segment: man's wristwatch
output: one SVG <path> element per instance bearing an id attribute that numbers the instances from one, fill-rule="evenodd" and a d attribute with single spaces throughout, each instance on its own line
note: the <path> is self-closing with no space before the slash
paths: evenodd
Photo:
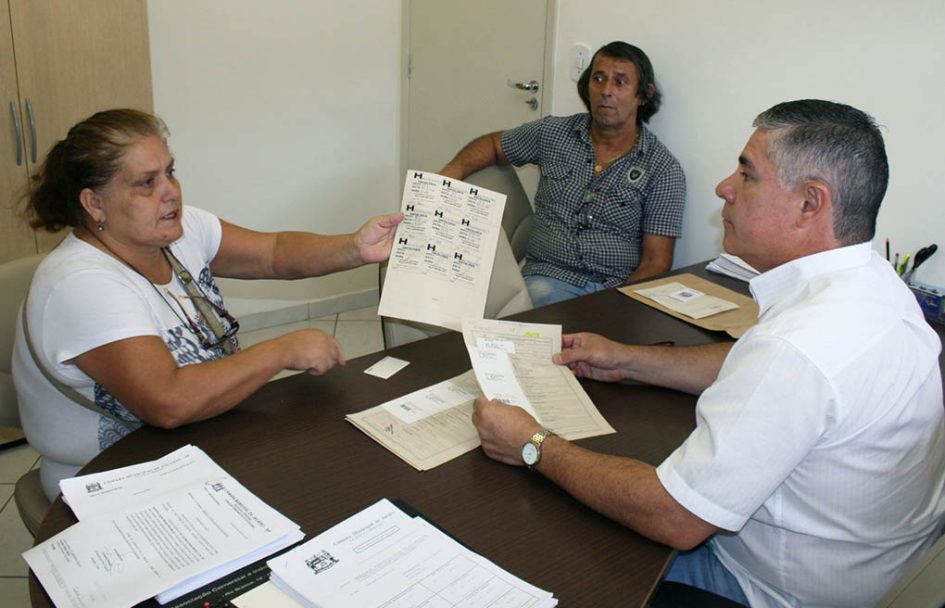
<path id="1" fill-rule="evenodd" d="M 524 464 L 531 468 L 537 465 L 540 461 L 542 454 L 542 444 L 547 437 L 554 433 L 548 429 L 544 429 L 531 436 L 528 442 L 523 445 L 521 454 Z"/>

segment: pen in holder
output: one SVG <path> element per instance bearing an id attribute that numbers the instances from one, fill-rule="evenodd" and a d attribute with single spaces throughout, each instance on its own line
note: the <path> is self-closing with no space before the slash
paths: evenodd
<path id="1" fill-rule="evenodd" d="M 897 272 L 902 278 L 907 285 L 911 285 L 912 281 L 912 277 L 916 269 L 934 254 L 937 250 L 937 244 L 932 244 L 917 251 L 912 261 L 911 269 L 908 263 L 911 257 L 907 254 L 901 263 L 894 267 Z M 898 264 L 898 254 L 896 254 L 896 260 Z"/>
<path id="2" fill-rule="evenodd" d="M 902 260 L 902 261 L 896 268 L 898 276 L 902 277 L 906 274 L 909 267 L 908 263 L 910 259 L 910 255 L 906 254 Z M 898 253 L 897 258 L 898 260 Z M 914 271 L 914 264 L 913 269 Z"/>

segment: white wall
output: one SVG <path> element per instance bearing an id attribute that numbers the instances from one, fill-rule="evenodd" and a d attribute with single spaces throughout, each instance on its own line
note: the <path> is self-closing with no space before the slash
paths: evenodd
<path id="1" fill-rule="evenodd" d="M 651 127 L 679 159 L 687 173 L 689 193 L 683 237 L 677 244 L 676 266 L 689 264 L 715 256 L 721 248 L 719 201 L 713 194 L 716 183 L 734 170 L 737 156 L 751 132 L 751 122 L 758 112 L 787 99 L 822 98 L 849 103 L 871 114 L 883 125 L 891 167 L 891 182 L 877 225 L 876 249 L 882 250 L 885 237 L 889 237 L 894 251 L 910 252 L 935 241 L 945 248 L 945 170 L 941 142 L 945 141 L 945 2 L 938 0 L 881 1 L 877 0 L 712 1 L 672 0 L 559 0 L 559 14 L 553 113 L 566 114 L 583 110 L 566 70 L 568 48 L 583 41 L 593 49 L 618 38 L 638 45 L 649 54 L 665 94 L 662 110 L 651 120 Z M 945 253 L 941 251 L 916 273 L 919 280 L 945 286 Z"/>
<path id="2" fill-rule="evenodd" d="M 331 233 L 354 230 L 366 217 L 396 208 L 399 203 L 401 2 L 396 0 L 347 3 L 324 0 L 151 0 L 149 10 L 155 109 L 167 120 L 187 202 L 207 208 L 234 222 L 260 229 L 305 229 Z M 758 111 L 790 98 L 819 97 L 851 103 L 873 114 L 884 127 L 893 172 L 890 187 L 879 221 L 876 248 L 889 236 L 895 251 L 910 252 L 939 239 L 945 249 L 945 215 L 939 211 L 939 197 L 945 198 L 939 141 L 945 141 L 945 1 L 923 0 L 895 3 L 866 0 L 725 1 L 559 0 L 552 113 L 565 114 L 583 110 L 566 71 L 569 46 L 582 41 L 593 49 L 616 38 L 634 42 L 649 52 L 665 94 L 665 104 L 650 125 L 682 162 L 688 176 L 689 196 L 683 236 L 677 246 L 677 267 L 715 256 L 722 239 L 714 184 L 732 171 Z M 373 267 L 312 281 L 267 283 L 229 282 L 224 288 L 235 311 L 269 309 L 376 288 L 376 274 Z M 917 278 L 945 286 L 945 250 L 929 260 Z"/>
<path id="3" fill-rule="evenodd" d="M 297 229 L 327 233 L 352 232 L 369 216 L 394 210 L 399 204 L 399 146 L 401 11 L 399 0 L 348 3 L 329 0 L 155 0 L 148 3 L 155 111 L 167 121 L 186 202 L 205 208 L 234 223 L 261 230 Z M 270 309 L 377 288 L 376 265 L 319 279 L 291 282 L 226 281 L 223 288 L 235 313 Z"/>

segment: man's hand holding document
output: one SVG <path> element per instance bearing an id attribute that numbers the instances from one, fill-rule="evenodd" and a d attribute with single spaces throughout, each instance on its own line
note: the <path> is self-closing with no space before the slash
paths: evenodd
<path id="1" fill-rule="evenodd" d="M 301 540 L 304 536 L 299 527 L 263 502 L 217 465 L 200 448 L 185 446 L 159 460 L 61 481 L 63 497 L 81 521 L 22 554 L 57 607 L 122 607 L 134 605 L 154 595 L 163 604 Z"/>
<path id="2" fill-rule="evenodd" d="M 568 367 L 552 364 L 551 357 L 561 346 L 561 327 L 557 325 L 535 324 L 487 320 L 465 320 L 463 324 L 465 341 L 472 361 L 473 370 L 426 388 L 346 417 L 347 420 L 418 470 L 429 470 L 482 445 L 471 419 L 474 399 L 483 395 L 521 406 L 547 426 L 566 439 L 578 439 L 615 432 L 600 414 Z"/>
<path id="3" fill-rule="evenodd" d="M 505 203 L 506 195 L 434 173 L 410 170 L 407 174 L 402 203 L 405 216 L 398 228 L 388 265 L 378 311 L 379 315 L 436 325 L 459 331 L 462 318 L 481 317 L 484 313 Z"/>
<path id="4" fill-rule="evenodd" d="M 478 382 L 485 397 L 522 407 L 544 426 L 551 429 L 566 439 L 573 440 L 616 432 L 602 416 L 568 367 L 553 364 L 552 355 L 561 349 L 561 325 L 556 325 L 477 319 L 468 319 L 463 321 L 463 335 Z"/>

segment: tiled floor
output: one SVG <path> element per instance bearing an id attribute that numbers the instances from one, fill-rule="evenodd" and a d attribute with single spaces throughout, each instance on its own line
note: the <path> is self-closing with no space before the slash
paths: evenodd
<path id="1" fill-rule="evenodd" d="M 14 484 L 19 477 L 37 464 L 39 455 L 28 444 L 0 449 L 0 553 L 0 599 L 0 603 L 6 608 L 25 608 L 29 606 L 27 578 L 27 567 L 20 554 L 32 545 L 32 538 L 20 520 L 13 498 Z M 334 335 L 341 345 L 346 358 L 353 358 L 384 349 L 380 320 L 375 307 L 351 311 L 318 319 L 263 329 L 240 334 L 241 345 L 248 346 L 299 329 L 313 327 Z"/>

